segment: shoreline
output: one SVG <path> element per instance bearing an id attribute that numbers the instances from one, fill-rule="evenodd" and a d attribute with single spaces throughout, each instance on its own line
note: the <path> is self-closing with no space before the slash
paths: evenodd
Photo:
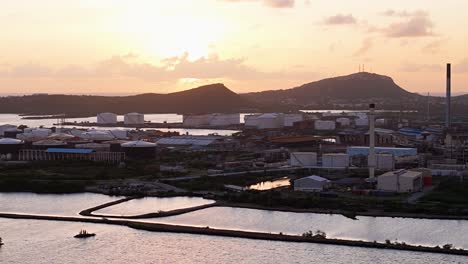
<path id="1" fill-rule="evenodd" d="M 215 203 L 192 207 L 173 210 L 160 212 L 153 212 L 137 215 L 126 216 L 108 215 L 93 214 L 93 212 L 104 208 L 135 199 L 143 197 L 128 197 L 120 200 L 107 203 L 83 210 L 79 214 L 84 216 L 113 218 L 136 219 L 154 218 L 179 215 L 180 214 L 188 213 L 213 207 L 224 207 L 239 208 L 256 210 L 275 211 L 280 212 L 301 213 L 330 214 L 340 215 L 355 220 L 356 216 L 373 217 L 408 218 L 415 219 L 448 220 L 455 220 L 468 221 L 468 216 L 446 215 L 417 214 L 413 213 L 375 211 L 367 212 L 352 212 L 341 209 L 324 209 L 312 208 L 304 209 L 288 207 L 269 207 L 255 204 L 237 203 L 225 202 L 227 201 L 213 199 Z M 166 197 L 164 196 L 147 196 L 150 197 Z M 187 196 L 179 196 L 183 198 Z M 180 197 L 178 196 L 170 196 L 173 197 Z"/>
<path id="2" fill-rule="evenodd" d="M 343 246 L 360 247 L 382 249 L 400 250 L 420 252 L 446 254 L 455 255 L 468 256 L 468 250 L 464 249 L 444 249 L 439 246 L 433 247 L 409 245 L 403 243 L 393 244 L 339 239 L 319 238 L 301 236 L 267 233 L 218 229 L 176 225 L 149 223 L 145 223 L 126 220 L 111 220 L 104 218 L 100 219 L 94 218 L 82 218 L 76 217 L 54 216 L 40 215 L 20 214 L 0 213 L 0 218 L 17 219 L 42 220 L 56 221 L 79 222 L 125 226 L 131 228 L 153 232 L 184 233 L 189 234 L 239 238 L 263 240 L 274 241 L 325 244 Z"/>

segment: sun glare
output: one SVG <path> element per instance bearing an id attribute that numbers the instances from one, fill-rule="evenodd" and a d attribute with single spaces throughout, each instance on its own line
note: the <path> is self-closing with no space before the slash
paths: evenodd
<path id="1" fill-rule="evenodd" d="M 225 24 L 221 21 L 216 20 L 209 18 L 186 13 L 178 14 L 165 14 L 152 10 L 138 10 L 138 12 L 126 12 L 120 22 L 125 34 L 131 37 L 132 46 L 139 48 L 137 52 L 163 58 L 178 56 L 184 53 L 189 53 L 189 60 L 194 60 L 208 55 L 217 41 L 221 39 L 225 31 Z"/>

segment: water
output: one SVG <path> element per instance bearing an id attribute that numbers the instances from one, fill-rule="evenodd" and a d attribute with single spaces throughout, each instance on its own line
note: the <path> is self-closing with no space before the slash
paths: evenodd
<path id="1" fill-rule="evenodd" d="M 31 127 L 38 127 L 42 126 L 47 127 L 53 127 L 57 120 L 56 118 L 48 119 L 21 119 L 22 117 L 17 114 L 0 114 L 0 125 L 4 124 L 17 125 L 15 126 L 24 125 Z M 200 135 L 216 134 L 224 136 L 229 136 L 237 132 L 236 130 L 216 129 L 201 129 L 161 128 L 156 129 L 165 132 L 173 131 L 181 134 Z M 182 115 L 174 114 L 145 114 L 145 120 L 154 123 L 161 123 L 165 122 L 170 123 L 178 123 L 182 122 Z M 78 123 L 83 122 L 96 122 L 96 117 L 87 117 L 83 118 L 68 118 L 66 122 L 74 122 Z M 77 128 L 92 129 L 104 129 L 105 127 L 92 127 L 79 127 Z M 114 129 L 130 129 L 127 127 L 108 127 Z M 71 125 L 63 127 L 67 128 L 72 128 L 76 126 Z M 118 120 L 123 120 L 123 116 L 118 116 Z M 142 129 L 146 131 L 150 129 Z M 241 118 L 241 119 L 243 123 L 243 118 Z"/>
<path id="2" fill-rule="evenodd" d="M 293 243 L 185 234 L 161 233 L 143 231 L 119 226 L 49 221 L 0 219 L 0 234 L 4 240 L 5 244 L 0 250 L 0 263 L 22 264 L 101 263 L 230 263 L 253 263 L 257 264 L 278 263 L 328 263 L 332 264 L 365 263 L 373 263 L 377 261 L 381 264 L 408 263 L 416 264 L 435 263 L 450 263 L 457 264 L 466 263 L 467 257 L 437 254 L 362 248 L 304 243 Z M 72 238 L 82 228 L 97 233 L 96 237 L 83 240 Z"/>
<path id="3" fill-rule="evenodd" d="M 376 241 L 383 242 L 387 239 L 405 242 L 409 244 L 433 246 L 450 243 L 457 247 L 468 249 L 468 221 L 419 219 L 378 217 L 358 217 L 359 220 L 353 220 L 340 215 L 305 213 L 297 213 L 236 208 L 224 207 L 214 207 L 186 214 L 164 218 L 154 219 L 150 222 L 166 223 L 182 225 L 190 225 L 222 229 L 256 231 L 260 232 L 293 234 L 298 235 L 310 230 L 314 231 L 319 230 L 326 232 L 328 237 L 355 240 Z"/>
<path id="4" fill-rule="evenodd" d="M 257 190 L 261 191 L 266 190 L 270 190 L 276 188 L 287 186 L 290 186 L 290 179 L 287 177 L 282 177 L 284 178 L 277 179 L 270 181 L 268 181 L 260 182 L 256 184 L 248 186 L 247 188 L 253 190 Z"/>
<path id="5" fill-rule="evenodd" d="M 135 199 L 122 203 L 101 209 L 94 212 L 96 214 L 109 215 L 124 216 L 139 215 L 147 213 L 155 213 L 159 211 L 167 211 L 198 206 L 214 203 L 214 200 L 209 200 L 197 197 L 174 197 L 168 198 L 148 197 L 140 199 Z"/>
<path id="6" fill-rule="evenodd" d="M 90 193 L 68 194 L 46 194 L 24 193 L 0 193 L 0 212 L 8 213 L 34 214 L 68 216 L 77 216 L 80 211 L 106 203 L 124 198 L 125 197 L 110 196 L 99 194 Z"/>
<path id="7" fill-rule="evenodd" d="M 223 207 L 215 207 L 170 217 L 140 220 L 140 221 L 205 227 L 224 229 L 291 234 L 298 235 L 310 230 L 314 231 L 318 229 L 326 232 L 328 237 L 335 238 L 384 242 L 385 239 L 396 240 L 410 244 L 433 246 L 450 243 L 457 247 L 468 249 L 468 221 L 377 217 L 358 217 L 359 220 L 353 220 L 340 215 L 284 212 Z M 69 216 L 75 216 L 82 210 L 120 198 L 88 193 L 59 195 L 20 193 L 0 193 L 0 212 Z M 154 199 L 140 199 L 132 203 L 122 204 L 123 209 L 109 207 L 109 213 L 117 215 L 147 213 L 155 212 Z M 182 197 L 175 197 L 163 205 L 173 208 L 207 202 L 210 200 L 194 200 Z"/>

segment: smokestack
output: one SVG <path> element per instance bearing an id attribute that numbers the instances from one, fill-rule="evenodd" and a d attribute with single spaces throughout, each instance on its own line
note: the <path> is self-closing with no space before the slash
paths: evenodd
<path id="1" fill-rule="evenodd" d="M 445 126 L 446 128 L 450 128 L 451 124 L 451 65 L 449 62 L 447 65 L 447 73 L 446 100 L 446 107 Z"/>
<path id="2" fill-rule="evenodd" d="M 373 103 L 369 105 L 369 154 L 368 158 L 369 178 L 372 181 L 376 180 L 375 179 L 375 168 L 376 164 L 375 151 L 375 103 L 374 105 Z"/>

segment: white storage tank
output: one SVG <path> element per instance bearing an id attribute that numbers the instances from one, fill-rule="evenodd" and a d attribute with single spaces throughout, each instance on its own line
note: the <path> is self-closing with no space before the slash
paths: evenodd
<path id="1" fill-rule="evenodd" d="M 206 126 L 210 124 L 211 116 L 212 115 L 207 114 L 205 115 L 183 115 L 183 125 L 186 126 L 196 127 L 199 126 Z"/>
<path id="2" fill-rule="evenodd" d="M 366 117 L 365 119 L 363 118 L 357 118 L 359 119 L 355 119 L 355 125 L 357 126 L 366 127 L 364 126 L 369 126 L 369 121 Z"/>
<path id="3" fill-rule="evenodd" d="M 114 130 L 110 130 L 110 134 L 112 134 L 115 138 L 120 139 L 128 139 L 128 130 L 118 129 L 112 129 Z"/>
<path id="4" fill-rule="evenodd" d="M 336 121 L 341 127 L 346 127 L 351 125 L 351 120 L 349 118 L 341 117 L 342 118 L 337 118 Z"/>
<path id="5" fill-rule="evenodd" d="M 109 132 L 111 131 L 92 130 L 86 132 L 81 134 L 81 137 L 85 139 L 88 139 L 94 141 L 104 141 L 113 140 L 115 137 Z"/>
<path id="6" fill-rule="evenodd" d="M 317 153 L 313 152 L 294 152 L 290 154 L 290 165 L 293 166 L 317 166 Z"/>
<path id="7" fill-rule="evenodd" d="M 335 130 L 336 128 L 336 123 L 335 121 L 331 121 L 317 120 L 314 124 L 315 130 Z"/>
<path id="8" fill-rule="evenodd" d="M 266 113 L 268 114 L 263 114 L 259 116 L 257 120 L 258 120 L 257 128 L 260 129 L 274 129 L 283 127 L 284 122 L 284 118 L 283 114 L 275 113 Z"/>
<path id="9" fill-rule="evenodd" d="M 344 153 L 332 153 L 330 154 L 326 154 L 322 155 L 322 166 L 328 168 L 345 168 L 349 167 L 349 155 Z"/>
<path id="10" fill-rule="evenodd" d="M 116 124 L 117 122 L 117 115 L 113 113 L 105 112 L 107 113 L 101 113 L 97 114 L 97 124 Z"/>
<path id="11" fill-rule="evenodd" d="M 299 122 L 304 120 L 304 114 L 300 113 L 295 113 L 297 114 L 285 114 L 284 117 L 284 126 L 287 127 L 291 127 L 293 126 L 295 122 Z"/>
<path id="12" fill-rule="evenodd" d="M 209 121 L 209 125 L 212 126 L 221 126 L 236 125 L 240 124 L 240 114 L 212 114 L 210 119 Z"/>
<path id="13" fill-rule="evenodd" d="M 0 136 L 4 137 L 2 136 L 4 136 L 4 132 L 7 131 L 9 131 L 17 128 L 16 126 L 12 125 L 4 124 L 6 125 L 0 125 Z"/>
<path id="14" fill-rule="evenodd" d="M 124 124 L 129 125 L 143 125 L 144 123 L 144 115 L 139 113 L 128 113 L 124 115 Z"/>
<path id="15" fill-rule="evenodd" d="M 258 117 L 261 115 L 248 115 L 244 116 L 244 121 L 245 127 L 257 127 L 258 125 Z"/>
<path id="16" fill-rule="evenodd" d="M 395 166 L 395 159 L 393 155 L 391 154 L 377 154 L 376 157 L 376 167 L 377 169 L 386 170 L 393 170 Z"/>

